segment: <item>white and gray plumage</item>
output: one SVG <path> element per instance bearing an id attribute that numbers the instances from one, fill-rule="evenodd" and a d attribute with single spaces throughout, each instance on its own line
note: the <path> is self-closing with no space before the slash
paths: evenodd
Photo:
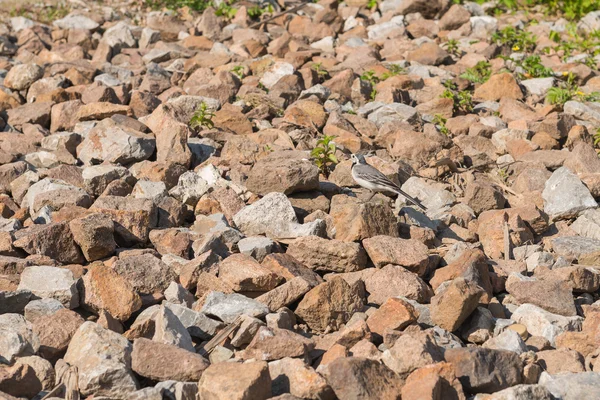
<path id="1" fill-rule="evenodd" d="M 365 156 L 352 154 L 351 158 L 353 163 L 352 166 L 352 176 L 356 183 L 362 187 L 369 190 L 374 194 L 376 192 L 393 192 L 403 196 L 409 201 L 424 211 L 428 211 L 421 203 L 404 192 L 393 182 L 386 176 L 374 167 L 368 164 L 364 157 Z"/>

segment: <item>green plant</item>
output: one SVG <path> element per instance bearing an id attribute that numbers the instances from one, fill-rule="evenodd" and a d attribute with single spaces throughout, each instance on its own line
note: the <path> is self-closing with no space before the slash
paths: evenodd
<path id="1" fill-rule="evenodd" d="M 367 3 L 367 9 L 372 10 L 377 7 L 378 3 L 377 0 L 369 0 Z"/>
<path id="2" fill-rule="evenodd" d="M 247 10 L 247 15 L 252 19 L 258 19 L 265 13 L 273 13 L 274 11 L 273 6 L 269 3 L 266 7 L 261 7 L 257 5 L 250 7 Z"/>
<path id="3" fill-rule="evenodd" d="M 231 72 L 238 76 L 241 79 L 243 79 L 245 75 L 244 72 L 244 66 L 240 65 L 236 65 L 238 66 L 234 66 L 231 70 Z"/>
<path id="4" fill-rule="evenodd" d="M 237 11 L 238 10 L 231 5 L 234 3 L 234 0 L 230 2 L 231 1 L 223 0 L 218 6 L 215 11 L 215 15 L 218 16 L 224 17 L 225 19 L 230 20 L 236 15 Z"/>
<path id="5" fill-rule="evenodd" d="M 184 7 L 188 7 L 192 10 L 199 12 L 203 11 L 208 7 L 212 5 L 212 2 L 208 0 L 145 0 L 145 5 L 155 10 L 159 10 L 164 8 L 172 10 L 178 10 Z"/>
<path id="6" fill-rule="evenodd" d="M 371 88 L 370 99 L 374 100 L 377 94 L 377 91 L 374 86 L 382 80 L 380 78 L 376 76 L 375 72 L 372 70 L 368 70 L 370 71 L 365 71 L 360 77 L 361 80 L 366 82 L 370 84 Z"/>
<path id="7" fill-rule="evenodd" d="M 191 128 L 196 129 L 204 127 L 211 129 L 215 126 L 212 120 L 215 114 L 209 109 L 207 103 L 203 101 L 200 105 L 195 111 L 191 119 L 189 124 Z"/>
<path id="8" fill-rule="evenodd" d="M 439 131 L 441 133 L 445 135 L 445 136 L 449 136 L 450 132 L 446 125 L 447 119 L 445 118 L 440 114 L 435 114 L 432 123 L 437 126 L 436 127 Z"/>
<path id="9" fill-rule="evenodd" d="M 508 46 L 514 51 L 530 52 L 534 50 L 536 45 L 536 37 L 529 32 L 523 30 L 517 31 L 513 26 L 509 26 L 497 31 L 492 35 L 492 39 L 497 42 L 497 45 Z"/>
<path id="10" fill-rule="evenodd" d="M 454 113 L 461 111 L 467 113 L 473 111 L 473 106 L 472 97 L 470 92 L 465 90 L 461 91 L 456 91 L 452 89 L 448 88 L 439 96 L 442 98 L 447 98 L 452 100 L 454 105 L 453 108 Z"/>
<path id="11" fill-rule="evenodd" d="M 472 68 L 468 68 L 464 73 L 459 76 L 462 78 L 468 80 L 474 83 L 483 83 L 487 81 L 491 75 L 491 64 L 486 61 L 480 61 Z"/>
<path id="12" fill-rule="evenodd" d="M 575 75 L 571 73 L 567 73 L 565 76 L 566 79 L 561 82 L 558 87 L 550 88 L 546 97 L 547 101 L 551 104 L 563 106 L 567 101 L 576 100 L 581 102 L 596 101 L 600 101 L 600 92 L 594 92 L 587 94 L 580 90 L 580 89 L 575 82 Z"/>
<path id="13" fill-rule="evenodd" d="M 404 68 L 397 64 L 391 64 L 387 66 L 388 71 L 384 72 L 381 76 L 380 80 L 384 81 L 385 80 L 393 76 L 402 75 L 402 74 L 406 74 L 406 70 Z"/>
<path id="14" fill-rule="evenodd" d="M 262 82 L 259 82 L 257 86 L 268 94 L 269 93 L 269 89 L 267 87 L 266 88 Z"/>
<path id="15" fill-rule="evenodd" d="M 322 82 L 326 79 L 328 75 L 328 71 L 323 67 L 322 63 L 318 62 L 319 63 L 314 63 L 311 65 L 311 69 L 317 73 L 318 78 L 320 82 Z"/>
<path id="16" fill-rule="evenodd" d="M 458 56 L 459 56 L 461 52 L 460 53 L 459 47 L 458 40 L 454 39 L 449 39 L 445 44 L 445 48 L 447 52 L 453 55 Z"/>
<path id="17" fill-rule="evenodd" d="M 327 179 L 328 175 L 329 177 L 329 172 L 331 165 L 339 163 L 337 157 L 335 156 L 336 146 L 333 140 L 336 137 L 326 135 L 318 140 L 315 148 L 311 151 L 311 155 L 315 164 Z"/>
<path id="18" fill-rule="evenodd" d="M 541 59 L 539 55 L 531 55 L 526 57 L 521 61 L 517 64 L 525 70 L 525 73 L 523 74 L 523 78 L 533 78 L 550 77 L 554 76 L 554 71 L 550 68 L 546 67 L 541 63 Z"/>

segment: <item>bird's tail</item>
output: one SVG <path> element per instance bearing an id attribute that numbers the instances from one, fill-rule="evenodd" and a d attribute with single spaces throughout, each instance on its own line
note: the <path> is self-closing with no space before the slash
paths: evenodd
<path id="1" fill-rule="evenodd" d="M 424 206 L 417 200 L 410 196 L 406 193 L 400 189 L 399 188 L 394 190 L 399 194 L 403 196 L 410 202 L 418 207 L 423 211 L 426 212 L 427 210 L 428 209 Z"/>

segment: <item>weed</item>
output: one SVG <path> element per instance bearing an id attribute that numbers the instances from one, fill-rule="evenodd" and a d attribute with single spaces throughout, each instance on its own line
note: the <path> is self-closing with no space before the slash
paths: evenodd
<path id="1" fill-rule="evenodd" d="M 565 75 L 566 79 L 559 84 L 559 87 L 550 88 L 547 94 L 546 98 L 549 103 L 552 104 L 563 106 L 567 101 L 576 100 L 581 102 L 596 101 L 600 100 L 600 92 L 594 92 L 587 94 L 581 91 L 575 82 L 575 77 L 573 73 L 568 73 Z"/>
<path id="2" fill-rule="evenodd" d="M 472 97 L 470 92 L 465 90 L 461 91 L 456 91 L 453 89 L 447 88 L 440 97 L 443 98 L 448 98 L 453 100 L 454 105 L 453 109 L 454 113 L 460 111 L 469 113 L 473 110 L 473 106 Z"/>
<path id="3" fill-rule="evenodd" d="M 215 15 L 223 17 L 227 20 L 231 20 L 236 15 L 237 11 L 238 10 L 231 5 L 235 2 L 234 1 L 228 2 L 230 1 L 222 1 L 216 9 L 215 11 Z"/>
<path id="4" fill-rule="evenodd" d="M 231 70 L 231 72 L 238 76 L 240 80 L 244 78 L 244 67 L 241 65 L 236 65 L 238 66 L 234 66 Z"/>
<path id="5" fill-rule="evenodd" d="M 432 123 L 437 126 L 436 127 L 439 131 L 441 133 L 445 135 L 445 136 L 449 136 L 450 132 L 446 125 L 447 119 L 445 118 L 440 114 L 435 114 Z"/>
<path id="6" fill-rule="evenodd" d="M 269 93 L 269 89 L 266 87 L 265 87 L 263 83 L 259 82 L 257 86 L 268 94 Z"/>
<path id="7" fill-rule="evenodd" d="M 204 11 L 208 7 L 212 5 L 212 2 L 208 0 L 145 0 L 145 5 L 155 10 L 159 10 L 164 8 L 172 10 L 178 10 L 186 6 L 195 11 L 200 12 Z"/>
<path id="8" fill-rule="evenodd" d="M 378 4 L 377 0 L 369 0 L 367 4 L 367 9 L 372 10 L 378 6 Z"/>
<path id="9" fill-rule="evenodd" d="M 371 88 L 370 99 L 374 100 L 377 94 L 377 91 L 374 86 L 382 80 L 380 78 L 376 76 L 375 72 L 372 70 L 368 70 L 370 71 L 365 71 L 360 77 L 360 79 L 370 84 Z"/>
<path id="10" fill-rule="evenodd" d="M 329 171 L 332 165 L 338 163 L 337 157 L 335 156 L 336 146 L 333 140 L 336 137 L 332 136 L 325 135 L 324 137 L 318 140 L 315 148 L 311 152 L 311 157 L 313 157 L 314 162 L 321 172 L 327 178 L 329 175 Z"/>
<path id="11" fill-rule="evenodd" d="M 530 52 L 534 50 L 536 45 L 536 37 L 529 32 L 523 30 L 517 31 L 513 26 L 508 26 L 492 34 L 492 39 L 497 42 L 498 45 L 509 46 L 514 51 Z"/>
<path id="12" fill-rule="evenodd" d="M 247 11 L 247 15 L 252 19 L 259 19 L 263 14 L 268 13 L 273 13 L 274 11 L 273 7 L 270 3 L 265 7 L 261 7 L 257 5 L 248 8 Z"/>
<path id="13" fill-rule="evenodd" d="M 328 75 L 328 71 L 323 67 L 322 63 L 318 62 L 319 63 L 314 63 L 311 65 L 311 69 L 317 73 L 318 78 L 320 82 L 322 82 L 326 79 Z"/>
<path id="14" fill-rule="evenodd" d="M 486 61 L 480 61 L 472 68 L 468 68 L 464 73 L 459 76 L 462 78 L 468 80 L 474 83 L 483 83 L 487 81 L 491 75 L 491 64 Z"/>
<path id="15" fill-rule="evenodd" d="M 397 64 L 391 64 L 387 66 L 388 71 L 382 74 L 380 80 L 382 81 L 386 80 L 391 77 L 399 75 L 406 74 L 406 70 L 404 68 Z"/>
<path id="16" fill-rule="evenodd" d="M 215 115 L 212 111 L 208 109 L 207 103 L 203 101 L 198 108 L 194 113 L 191 119 L 189 124 L 191 128 L 196 129 L 202 129 L 203 126 L 211 130 L 214 126 L 212 119 Z"/>
<path id="17" fill-rule="evenodd" d="M 445 48 L 448 53 L 457 56 L 459 56 L 461 53 L 459 49 L 459 44 L 457 40 L 455 39 L 449 39 L 445 44 Z"/>

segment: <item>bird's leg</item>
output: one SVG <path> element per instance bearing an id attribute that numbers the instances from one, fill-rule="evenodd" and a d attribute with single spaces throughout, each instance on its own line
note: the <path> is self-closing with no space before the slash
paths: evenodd
<path id="1" fill-rule="evenodd" d="M 370 195 L 368 199 L 363 202 L 368 202 L 374 197 L 375 193 L 376 192 L 370 191 Z"/>

